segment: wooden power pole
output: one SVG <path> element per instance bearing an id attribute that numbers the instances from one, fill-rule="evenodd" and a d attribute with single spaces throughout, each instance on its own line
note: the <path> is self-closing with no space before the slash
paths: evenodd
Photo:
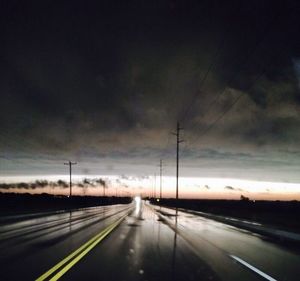
<path id="1" fill-rule="evenodd" d="M 64 163 L 64 165 L 68 165 L 69 167 L 70 183 L 69 182 L 70 186 L 70 192 L 69 197 L 73 196 L 72 195 L 72 165 L 76 165 L 78 163 L 74 162 L 68 161 L 68 163 Z"/>
<path id="2" fill-rule="evenodd" d="M 179 190 L 178 186 L 179 174 L 179 145 L 184 141 L 180 139 L 180 131 L 184 129 L 182 127 L 181 129 L 179 122 L 177 122 L 176 131 L 177 132 L 172 134 L 176 136 L 176 169 L 176 207 L 178 204 Z"/>

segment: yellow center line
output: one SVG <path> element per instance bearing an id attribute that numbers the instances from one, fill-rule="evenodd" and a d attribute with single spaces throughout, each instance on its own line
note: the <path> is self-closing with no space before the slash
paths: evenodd
<path id="1" fill-rule="evenodd" d="M 107 228 L 102 231 L 79 248 L 68 256 L 53 267 L 37 279 L 36 280 L 36 281 L 40 281 L 44 280 L 53 273 L 66 263 L 75 256 L 87 247 L 92 243 L 101 235 L 107 230 Z"/>
<path id="2" fill-rule="evenodd" d="M 38 278 L 37 277 L 36 281 L 42 281 L 49 277 L 49 276 L 55 272 L 64 265 L 71 260 L 72 261 L 68 264 L 51 279 L 52 281 L 57 280 L 64 274 L 82 258 L 101 241 L 113 230 L 119 225 L 128 214 L 127 212 L 126 215 L 125 215 L 118 220 L 107 227 L 98 234 L 92 238 L 80 247 L 57 264 Z"/>

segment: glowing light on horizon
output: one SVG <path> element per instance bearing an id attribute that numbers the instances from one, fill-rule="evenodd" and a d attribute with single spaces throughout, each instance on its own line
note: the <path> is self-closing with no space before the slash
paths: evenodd
<path id="1" fill-rule="evenodd" d="M 207 198 L 216 199 L 220 198 L 231 199 L 238 199 L 242 195 L 249 197 L 254 200 L 256 199 L 277 200 L 300 200 L 300 183 L 273 182 L 226 178 L 213 178 L 191 177 L 181 177 L 179 181 L 179 194 L 181 198 Z M 82 195 L 82 188 L 75 185 L 86 178 L 104 178 L 110 183 L 107 190 L 108 194 L 117 188 L 122 193 L 142 194 L 144 197 L 153 194 L 154 182 L 152 176 L 148 177 L 109 175 L 74 175 L 74 191 Z M 0 177 L 0 182 L 8 183 L 27 182 L 32 182 L 45 179 L 49 181 L 56 181 L 60 179 L 68 182 L 68 175 L 46 175 L 44 176 L 18 176 Z M 163 197 L 175 197 L 175 191 L 176 177 L 166 176 L 163 179 Z M 97 195 L 98 189 L 91 187 L 86 190 L 88 195 Z M 158 194 L 158 185 L 155 193 Z M 32 193 L 42 192 L 37 190 Z M 45 188 L 43 192 L 48 192 Z M 49 188 L 49 191 L 55 191 Z M 65 192 L 57 190 L 60 193 Z"/>

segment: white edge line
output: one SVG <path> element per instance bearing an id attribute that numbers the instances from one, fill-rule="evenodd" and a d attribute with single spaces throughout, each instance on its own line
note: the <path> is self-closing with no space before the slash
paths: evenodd
<path id="1" fill-rule="evenodd" d="M 270 281 L 278 281 L 275 279 L 263 272 L 246 262 L 240 258 L 236 256 L 232 255 L 229 256 L 231 257 L 242 264 L 248 268 L 252 270 L 261 276 Z"/>

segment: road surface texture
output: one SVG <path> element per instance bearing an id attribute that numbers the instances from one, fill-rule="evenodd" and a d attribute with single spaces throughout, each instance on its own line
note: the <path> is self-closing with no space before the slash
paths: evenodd
<path id="1" fill-rule="evenodd" d="M 247 280 L 299 280 L 300 268 L 300 253 L 299 248 L 292 248 L 276 244 L 259 235 L 195 215 L 162 207 L 153 206 L 146 202 L 137 200 L 129 205 L 116 205 L 82 209 L 71 211 L 51 213 L 26 217 L 12 217 L 6 220 L 2 218 L 0 233 L 1 269 L 1 280 L 107 280 Z"/>

